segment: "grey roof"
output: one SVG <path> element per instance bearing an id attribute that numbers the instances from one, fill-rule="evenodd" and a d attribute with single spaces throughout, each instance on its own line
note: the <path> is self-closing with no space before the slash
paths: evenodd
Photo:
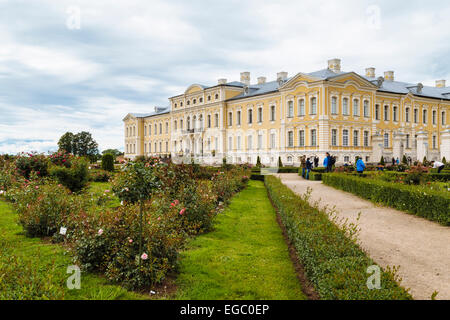
<path id="1" fill-rule="evenodd" d="M 137 118 L 144 118 L 157 115 L 168 113 L 170 112 L 170 108 L 168 107 L 159 107 L 157 106 L 153 108 L 155 108 L 155 111 L 148 113 L 132 113 L 130 114 Z"/>

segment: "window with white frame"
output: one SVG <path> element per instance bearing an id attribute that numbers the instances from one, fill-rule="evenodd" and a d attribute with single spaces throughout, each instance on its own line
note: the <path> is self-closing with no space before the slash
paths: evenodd
<path id="1" fill-rule="evenodd" d="M 342 132 L 342 142 L 343 146 L 348 146 L 349 140 L 349 134 L 347 129 L 344 129 Z"/>
<path id="2" fill-rule="evenodd" d="M 358 130 L 354 130 L 353 135 L 353 146 L 357 147 L 358 145 L 359 147 L 359 132 Z"/>
<path id="3" fill-rule="evenodd" d="M 344 156 L 344 162 L 347 163 L 349 162 L 350 158 L 349 156 Z"/>
<path id="4" fill-rule="evenodd" d="M 389 133 L 385 133 L 384 136 L 384 146 L 385 148 L 389 148 Z"/>
<path id="5" fill-rule="evenodd" d="M 270 136 L 270 145 L 271 149 L 272 149 L 276 148 L 276 137 L 275 133 L 271 133 Z"/>
<path id="6" fill-rule="evenodd" d="M 276 117 L 276 108 L 273 104 L 270 108 L 270 121 L 275 121 Z"/>
<path id="7" fill-rule="evenodd" d="M 422 121 L 423 119 L 423 124 L 426 124 L 427 122 L 427 111 L 425 108 L 423 111 Z"/>
<path id="8" fill-rule="evenodd" d="M 418 123 L 418 109 L 414 109 L 414 123 Z"/>
<path id="9" fill-rule="evenodd" d="M 237 150 L 241 150 L 241 136 L 238 136 L 237 139 Z"/>
<path id="10" fill-rule="evenodd" d="M 337 129 L 332 129 L 331 132 L 331 142 L 332 146 L 337 146 Z"/>
<path id="11" fill-rule="evenodd" d="M 293 101 L 288 101 L 287 106 L 287 116 L 288 118 L 292 118 L 294 115 L 294 105 Z"/>
<path id="12" fill-rule="evenodd" d="M 262 123 L 263 119 L 263 109 L 264 108 L 260 107 L 258 109 L 258 116 L 257 114 L 258 120 L 257 118 L 258 122 L 258 123 Z"/>
<path id="13" fill-rule="evenodd" d="M 360 112 L 359 111 L 359 100 L 357 99 L 353 99 L 353 116 L 359 116 Z"/>
<path id="14" fill-rule="evenodd" d="M 169 129 L 169 125 L 167 121 L 165 124 L 165 133 L 168 134 Z"/>
<path id="15" fill-rule="evenodd" d="M 437 137 L 434 135 L 433 134 L 432 141 L 432 145 L 433 149 L 437 149 Z"/>
<path id="16" fill-rule="evenodd" d="M 228 123 L 229 126 L 232 126 L 233 115 L 232 112 L 229 112 Z"/>
<path id="17" fill-rule="evenodd" d="M 436 125 L 437 121 L 436 122 L 436 117 L 437 113 L 436 110 L 433 110 L 432 113 L 432 124 L 435 125 Z"/>
<path id="18" fill-rule="evenodd" d="M 210 128 L 211 128 L 211 115 L 208 115 L 207 118 L 207 127 Z"/>
<path id="19" fill-rule="evenodd" d="M 263 147 L 263 137 L 260 133 L 258 136 L 258 148 L 260 151 Z"/>
<path id="20" fill-rule="evenodd" d="M 384 121 L 388 121 L 389 119 L 389 107 L 390 106 L 386 105 L 384 107 Z"/>
<path id="21" fill-rule="evenodd" d="M 253 138 L 252 140 L 252 135 L 249 135 L 248 138 L 247 144 L 247 148 L 248 150 L 252 150 L 253 149 L 252 146 L 252 142 Z"/>
<path id="22" fill-rule="evenodd" d="M 300 147 L 304 147 L 305 145 L 305 131 L 303 130 L 299 130 L 299 145 Z"/>
<path id="23" fill-rule="evenodd" d="M 349 100 L 348 98 L 344 98 L 343 101 L 343 115 L 349 115 Z"/>
<path id="24" fill-rule="evenodd" d="M 253 111 L 254 110 L 250 109 L 248 111 L 248 123 L 251 124 L 253 123 Z"/>
<path id="25" fill-rule="evenodd" d="M 410 109 L 408 106 L 405 110 L 405 120 L 408 124 L 410 121 Z"/>
<path id="26" fill-rule="evenodd" d="M 395 106 L 393 108 L 393 121 L 396 121 L 394 122 L 398 121 L 398 108 L 399 107 Z"/>
<path id="27" fill-rule="evenodd" d="M 299 107 L 299 116 L 304 116 L 305 114 L 305 99 L 301 99 L 298 101 Z"/>
<path id="28" fill-rule="evenodd" d="M 334 115 L 338 113 L 337 110 L 337 99 L 336 97 L 332 97 L 331 102 L 331 114 L 333 114 Z"/>
<path id="29" fill-rule="evenodd" d="M 144 136 L 148 135 L 147 134 L 147 127 L 148 126 L 144 125 Z"/>
<path id="30" fill-rule="evenodd" d="M 293 131 L 289 131 L 288 134 L 288 147 L 293 147 L 294 145 L 294 138 Z"/>
<path id="31" fill-rule="evenodd" d="M 380 106 L 381 105 L 377 104 L 375 106 L 375 120 L 380 120 Z"/>
<path id="32" fill-rule="evenodd" d="M 228 149 L 231 150 L 233 149 L 232 141 L 232 137 L 229 137 L 228 140 Z"/>
<path id="33" fill-rule="evenodd" d="M 409 149 L 410 147 L 410 136 L 408 133 L 406 136 L 406 148 Z"/>
<path id="34" fill-rule="evenodd" d="M 311 146 L 317 146 L 317 130 L 315 129 L 313 129 L 310 131 L 311 135 Z"/>
<path id="35" fill-rule="evenodd" d="M 369 145 L 369 131 L 364 131 L 364 135 L 363 139 L 364 147 L 368 147 Z"/>
<path id="36" fill-rule="evenodd" d="M 310 110 L 310 114 L 312 115 L 316 115 L 317 113 L 317 99 L 316 97 L 312 97 L 310 101 L 311 105 Z"/>
<path id="37" fill-rule="evenodd" d="M 445 126 L 446 123 L 445 112 L 444 110 L 441 114 L 441 125 L 444 126 Z"/>
<path id="38" fill-rule="evenodd" d="M 364 103 L 364 117 L 366 117 L 366 118 L 370 116 L 370 114 L 369 101 L 365 100 Z"/>
<path id="39" fill-rule="evenodd" d="M 216 136 L 214 139 L 215 143 L 215 150 L 218 150 L 218 144 L 219 140 Z"/>
<path id="40" fill-rule="evenodd" d="M 237 114 L 237 125 L 240 126 L 241 124 L 241 112 L 239 109 L 236 114 Z"/>

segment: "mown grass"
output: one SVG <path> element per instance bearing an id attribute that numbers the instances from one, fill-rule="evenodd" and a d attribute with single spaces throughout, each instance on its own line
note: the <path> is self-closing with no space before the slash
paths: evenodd
<path id="1" fill-rule="evenodd" d="M 289 256 L 288 249 L 279 226 L 276 221 L 276 214 L 269 200 L 263 183 L 259 181 L 250 181 L 248 187 L 233 198 L 229 206 L 217 217 L 214 231 L 197 237 L 190 242 L 187 249 L 182 254 L 180 265 L 180 271 L 176 283 L 178 289 L 175 298 L 180 299 L 253 299 L 257 300 L 268 299 L 280 300 L 291 299 L 306 299 Z"/>
<path id="2" fill-rule="evenodd" d="M 100 300 L 123 299 L 145 299 L 149 297 L 128 291 L 119 286 L 110 284 L 104 279 L 94 274 L 81 273 L 81 289 L 69 290 L 66 285 L 67 278 L 71 275 L 66 273 L 68 266 L 73 264 L 71 255 L 62 246 L 37 238 L 30 238 L 26 237 L 21 226 L 17 222 L 17 216 L 13 211 L 10 203 L 0 200 L 0 299 L 71 299 L 76 300 L 93 299 Z M 95 191 L 102 192 L 108 184 L 94 184 Z"/>

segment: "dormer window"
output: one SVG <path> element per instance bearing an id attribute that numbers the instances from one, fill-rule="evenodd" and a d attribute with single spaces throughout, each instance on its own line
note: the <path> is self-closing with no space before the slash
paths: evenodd
<path id="1" fill-rule="evenodd" d="M 203 103 L 203 98 L 199 98 L 199 103 Z"/>
<path id="2" fill-rule="evenodd" d="M 187 103 L 187 105 L 190 105 L 190 100 L 188 100 Z"/>
<path id="3" fill-rule="evenodd" d="M 196 99 L 193 99 L 193 104 L 195 105 L 197 101 Z"/>
<path id="4" fill-rule="evenodd" d="M 216 92 L 215 96 L 215 100 L 218 100 L 219 98 L 219 96 Z"/>
<path id="5" fill-rule="evenodd" d="M 209 95 L 208 94 L 207 101 L 211 101 L 211 96 Z"/>

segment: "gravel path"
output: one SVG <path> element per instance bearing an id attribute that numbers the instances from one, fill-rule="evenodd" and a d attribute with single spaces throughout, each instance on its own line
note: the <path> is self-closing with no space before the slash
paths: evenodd
<path id="1" fill-rule="evenodd" d="M 296 174 L 278 174 L 283 183 L 299 194 L 305 193 L 308 187 L 312 188 L 311 201 L 320 200 L 320 206 L 335 206 L 340 217 L 348 218 L 349 222 L 355 222 L 360 211 L 361 215 L 358 225 L 360 229 L 359 241 L 361 246 L 377 264 L 383 267 L 390 266 L 401 266 L 398 273 L 403 280 L 401 285 L 409 289 L 415 299 L 430 299 L 432 294 L 435 290 L 439 292 L 436 299 L 450 300 L 450 228 L 394 209 L 378 206 L 349 193 L 338 190 L 318 182 L 304 180 Z"/>

